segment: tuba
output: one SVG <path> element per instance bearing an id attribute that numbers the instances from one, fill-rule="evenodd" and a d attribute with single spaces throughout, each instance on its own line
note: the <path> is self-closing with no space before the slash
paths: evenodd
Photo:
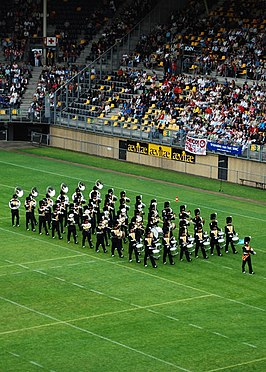
<path id="1" fill-rule="evenodd" d="M 18 197 L 22 197 L 24 192 L 23 193 L 23 189 L 17 186 L 15 189 L 15 193 Z"/>
<path id="2" fill-rule="evenodd" d="M 101 190 L 102 189 L 104 185 L 103 184 L 100 180 L 96 180 L 95 185 L 97 188 L 97 189 Z"/>
<path id="3" fill-rule="evenodd" d="M 55 190 L 52 186 L 48 186 L 46 190 L 46 192 L 49 196 L 50 197 L 54 197 L 55 195 Z"/>
<path id="4" fill-rule="evenodd" d="M 84 191 L 86 187 L 85 185 L 86 184 L 81 181 L 78 182 L 78 187 L 80 191 Z"/>
<path id="5" fill-rule="evenodd" d="M 60 188 L 61 186 L 61 190 L 64 194 L 68 193 L 68 187 L 65 183 L 61 183 Z"/>
<path id="6" fill-rule="evenodd" d="M 31 193 L 33 197 L 37 197 L 39 193 L 38 192 L 37 188 L 35 187 L 34 186 L 31 190 Z"/>

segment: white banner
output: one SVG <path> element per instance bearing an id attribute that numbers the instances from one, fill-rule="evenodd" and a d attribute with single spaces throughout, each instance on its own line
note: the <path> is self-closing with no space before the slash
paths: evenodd
<path id="1" fill-rule="evenodd" d="M 191 153 L 198 155 L 206 155 L 207 140 L 205 139 L 195 138 L 187 136 L 186 139 L 185 146 L 185 150 Z"/>

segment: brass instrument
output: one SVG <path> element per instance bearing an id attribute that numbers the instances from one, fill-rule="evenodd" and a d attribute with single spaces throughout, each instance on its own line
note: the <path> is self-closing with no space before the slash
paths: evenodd
<path id="1" fill-rule="evenodd" d="M 15 193 L 18 197 L 22 197 L 24 193 L 22 188 L 21 188 L 17 186 L 15 189 Z"/>
<path id="2" fill-rule="evenodd" d="M 103 184 L 100 180 L 96 180 L 95 185 L 97 188 L 97 189 L 101 190 L 102 189 L 104 185 Z"/>

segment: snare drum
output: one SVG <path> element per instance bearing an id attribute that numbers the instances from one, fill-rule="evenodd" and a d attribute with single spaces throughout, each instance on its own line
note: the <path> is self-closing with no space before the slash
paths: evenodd
<path id="1" fill-rule="evenodd" d="M 171 255 L 174 256 L 178 254 L 177 248 L 178 247 L 174 246 L 170 248 Z"/>
<path id="2" fill-rule="evenodd" d="M 154 259 L 159 259 L 160 257 L 160 250 L 158 249 L 153 249 L 152 253 L 153 251 L 153 255 Z"/>
<path id="3" fill-rule="evenodd" d="M 140 243 L 136 245 L 136 247 L 139 253 L 143 251 L 143 244 Z"/>
<path id="4" fill-rule="evenodd" d="M 203 241 L 203 247 L 204 245 L 205 249 L 209 247 L 210 246 L 210 242 L 209 241 L 205 241 L 204 243 Z"/>
<path id="5" fill-rule="evenodd" d="M 237 236 L 233 236 L 232 239 L 233 242 L 238 242 L 239 241 L 239 237 Z"/>

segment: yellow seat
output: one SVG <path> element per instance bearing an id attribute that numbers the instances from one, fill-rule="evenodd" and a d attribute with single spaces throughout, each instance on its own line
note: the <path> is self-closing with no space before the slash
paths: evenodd
<path id="1" fill-rule="evenodd" d="M 12 109 L 12 115 L 17 115 L 17 110 L 16 109 Z"/>
<path id="2" fill-rule="evenodd" d="M 100 88 L 98 89 L 103 90 L 106 88 L 103 86 L 104 85 L 100 86 Z"/>
<path id="3" fill-rule="evenodd" d="M 6 113 L 6 111 L 4 110 L 0 110 L 0 114 L 3 115 L 7 114 Z"/>
<path id="4" fill-rule="evenodd" d="M 111 80 L 111 76 L 108 76 L 107 79 L 107 81 L 110 81 Z"/>
<path id="5" fill-rule="evenodd" d="M 87 119 L 87 123 L 90 124 L 91 122 L 91 118 L 89 116 Z"/>
<path id="6" fill-rule="evenodd" d="M 90 104 L 90 100 L 88 98 L 84 104 L 86 105 Z"/>

